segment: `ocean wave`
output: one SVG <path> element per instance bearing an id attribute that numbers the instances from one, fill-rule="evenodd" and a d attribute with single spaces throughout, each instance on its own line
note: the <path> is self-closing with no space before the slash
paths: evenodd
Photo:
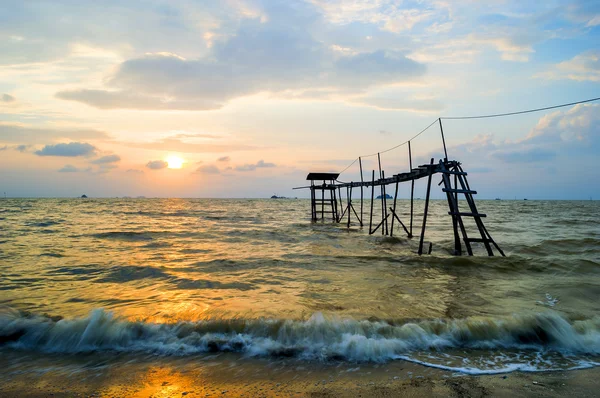
<path id="1" fill-rule="evenodd" d="M 224 319 L 166 324 L 150 323 L 126 320 L 101 309 L 94 310 L 86 317 L 71 319 L 26 314 L 10 309 L 4 309 L 0 315 L 0 344 L 11 348 L 60 353 L 85 353 L 99 351 L 140 352 L 167 355 L 188 355 L 211 352 L 238 352 L 249 356 L 270 357 L 293 357 L 306 360 L 334 360 L 364 362 L 383 362 L 396 359 L 405 359 L 431 366 L 451 368 L 460 371 L 460 367 L 446 365 L 421 359 L 424 352 L 438 355 L 457 350 L 475 350 L 491 352 L 523 350 L 527 352 L 546 353 L 553 355 L 580 356 L 582 361 L 570 361 L 572 367 L 597 364 L 589 358 L 600 354 L 600 319 L 596 318 L 571 322 L 553 312 L 497 319 L 487 318 L 470 318 L 455 320 L 428 320 L 398 324 L 381 321 L 375 321 L 329 318 L 318 312 L 306 321 L 262 319 Z M 481 366 L 464 369 L 477 369 L 488 372 L 505 368 L 496 366 L 489 370 Z M 532 365 L 511 363 L 509 367 L 522 370 Z"/>

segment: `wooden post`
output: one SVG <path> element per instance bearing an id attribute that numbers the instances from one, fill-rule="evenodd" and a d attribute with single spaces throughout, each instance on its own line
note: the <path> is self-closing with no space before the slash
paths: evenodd
<path id="1" fill-rule="evenodd" d="M 314 181 L 311 181 L 311 185 L 310 189 L 311 193 L 311 217 L 312 221 L 316 221 L 316 197 L 315 190 Z"/>
<path id="2" fill-rule="evenodd" d="M 413 234 L 412 235 L 413 227 L 413 220 L 414 198 L 414 180 L 415 179 L 411 180 L 411 188 L 410 209 L 410 227 L 409 238 L 412 238 Z M 409 157 L 409 165 L 411 172 L 412 170 L 412 158 L 411 147 L 411 143 L 412 142 L 408 141 Z"/>
<path id="3" fill-rule="evenodd" d="M 360 210 L 360 225 L 362 228 L 363 224 L 363 186 L 361 185 L 361 205 Z M 364 182 L 363 175 L 362 162 L 360 156 L 359 159 L 359 163 L 361 179 L 361 184 L 363 184 Z"/>
<path id="4" fill-rule="evenodd" d="M 372 173 L 372 189 L 371 202 L 370 215 L 370 219 L 369 234 L 371 234 L 372 227 L 373 211 L 374 192 L 375 186 L 375 178 L 374 180 L 375 174 L 375 170 L 373 170 Z"/>
<path id="5" fill-rule="evenodd" d="M 445 156 L 444 161 L 447 162 L 448 158 L 446 146 L 443 130 L 442 125 L 441 118 L 438 118 L 441 134 L 443 145 Z"/>
<path id="6" fill-rule="evenodd" d="M 426 224 L 430 194 L 432 175 L 434 159 L 432 157 L 431 160 L 428 175 L 428 183 L 427 187 L 425 203 L 423 219 L 422 229 L 419 246 L 418 254 L 421 255 L 423 251 L 423 247 Z"/>

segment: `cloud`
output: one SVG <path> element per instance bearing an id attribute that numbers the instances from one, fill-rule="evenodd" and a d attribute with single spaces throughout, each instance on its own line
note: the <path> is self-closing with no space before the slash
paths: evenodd
<path id="1" fill-rule="evenodd" d="M 64 144 L 64 143 L 53 145 L 46 145 L 43 149 L 33 152 L 39 156 L 56 156 L 67 157 L 90 156 L 94 154 L 96 149 L 92 144 L 76 142 L 72 142 Z"/>
<path id="2" fill-rule="evenodd" d="M 203 55 L 189 58 L 173 53 L 149 53 L 141 57 L 129 59 L 119 65 L 114 74 L 107 77 L 105 89 L 82 88 L 59 92 L 55 95 L 61 99 L 77 101 L 99 108 L 210 110 L 220 108 L 233 99 L 265 92 L 282 95 L 287 89 L 311 92 L 319 88 L 326 87 L 334 91 L 361 93 L 373 86 L 386 85 L 418 78 L 425 74 L 425 66 L 405 56 L 404 51 L 393 48 L 341 53 L 317 36 L 315 26 L 322 26 L 324 22 L 318 8 L 311 4 L 280 2 L 262 2 L 262 18 L 245 18 L 237 23 L 237 30 L 221 36 L 214 40 L 209 52 Z"/>
<path id="3" fill-rule="evenodd" d="M 37 127 L 0 123 L 0 142 L 11 142 L 15 143 L 30 142 L 47 142 L 61 139 L 94 140 L 108 139 L 108 135 L 104 132 L 96 130 L 84 129 L 39 128 Z"/>
<path id="4" fill-rule="evenodd" d="M 20 144 L 22 145 L 17 145 L 14 149 L 22 153 L 27 151 L 31 146 L 32 145 Z"/>
<path id="5" fill-rule="evenodd" d="M 56 98 L 81 102 L 100 109 L 128 109 L 151 110 L 207 110 L 218 109 L 223 105 L 219 102 L 201 99 L 184 99 L 165 96 L 159 93 L 147 95 L 124 91 L 91 90 L 87 89 L 82 89 L 78 90 L 62 91 L 56 94 Z"/>
<path id="6" fill-rule="evenodd" d="M 523 142 L 546 144 L 556 143 L 563 149 L 574 144 L 591 150 L 600 147 L 600 135 L 598 132 L 598 125 L 600 125 L 600 104 L 578 104 L 565 111 L 558 111 L 542 116 Z"/>
<path id="7" fill-rule="evenodd" d="M 116 155 L 112 154 L 114 155 L 108 155 L 94 160 L 89 163 L 95 164 L 102 165 L 118 162 L 121 160 L 120 156 Z"/>
<path id="8" fill-rule="evenodd" d="M 86 172 L 91 170 L 89 169 L 81 169 L 76 167 L 72 165 L 65 165 L 65 166 L 58 170 L 58 172 L 68 172 L 66 173 L 75 172 Z"/>
<path id="9" fill-rule="evenodd" d="M 234 167 L 236 171 L 246 172 L 247 171 L 253 171 L 257 169 L 258 168 L 272 168 L 277 166 L 273 163 L 267 163 L 260 159 L 257 163 L 253 164 L 247 164 Z"/>
<path id="10" fill-rule="evenodd" d="M 8 149 L 8 146 L 4 145 L 6 146 L 0 147 L 0 151 L 3 151 Z"/>
<path id="11" fill-rule="evenodd" d="M 197 173 L 208 174 L 218 174 L 221 172 L 220 171 L 216 166 L 212 165 L 205 165 L 198 167 L 195 172 Z"/>
<path id="12" fill-rule="evenodd" d="M 536 75 L 536 77 L 554 80 L 565 79 L 580 81 L 585 81 L 600 82 L 600 50 L 590 50 L 577 55 L 569 60 L 561 62 L 555 65 L 548 71 Z"/>
<path id="13" fill-rule="evenodd" d="M 219 158 L 216 160 L 219 162 L 229 162 L 231 160 L 229 156 L 224 156 Z"/>
<path id="14" fill-rule="evenodd" d="M 143 170 L 133 169 L 130 169 L 126 170 L 126 173 L 137 174 L 144 174 L 144 171 Z"/>
<path id="15" fill-rule="evenodd" d="M 314 4 L 321 8 L 327 18 L 332 22 L 338 24 L 346 24 L 356 22 L 373 24 L 378 25 L 380 29 L 396 33 L 411 30 L 417 24 L 433 17 L 434 13 L 429 9 L 423 8 L 419 9 L 413 8 L 406 8 L 406 4 L 393 0 L 363 1 L 360 0 L 351 2 L 339 0 L 312 0 Z"/>
<path id="16" fill-rule="evenodd" d="M 146 165 L 146 167 L 153 170 L 157 170 L 166 168 L 168 165 L 169 164 L 165 161 L 161 160 L 155 160 L 153 161 L 149 161 Z"/>
<path id="17" fill-rule="evenodd" d="M 8 103 L 16 101 L 16 99 L 15 97 L 5 93 L 5 94 L 2 95 L 2 97 L 0 97 L 0 101 L 3 102 Z"/>
<path id="18" fill-rule="evenodd" d="M 258 147 L 244 144 L 220 144 L 191 142 L 177 138 L 166 138 L 152 142 L 120 142 L 120 144 L 130 147 L 145 149 L 156 150 L 169 151 L 185 153 L 214 153 L 234 151 L 245 151 L 258 149 Z"/>

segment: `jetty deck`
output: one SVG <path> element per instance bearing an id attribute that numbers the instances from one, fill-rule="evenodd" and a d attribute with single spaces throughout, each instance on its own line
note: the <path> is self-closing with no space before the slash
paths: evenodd
<path id="1" fill-rule="evenodd" d="M 477 211 L 474 196 L 478 193 L 471 189 L 467 180 L 467 173 L 463 170 L 460 161 L 441 159 L 436 163 L 432 157 L 430 164 L 424 164 L 405 172 L 386 177 L 380 165 L 378 178 L 375 178 L 375 170 L 372 171 L 371 180 L 364 180 L 361 159 L 359 158 L 361 181 L 344 182 L 338 181 L 339 173 L 309 173 L 306 179 L 312 183 L 308 186 L 293 188 L 297 189 L 311 189 L 311 217 L 313 221 L 324 220 L 329 218 L 338 223 L 345 222 L 349 228 L 354 217 L 362 227 L 363 225 L 364 188 L 371 188 L 369 219 L 369 235 L 381 230 L 382 235 L 394 236 L 394 223 L 402 227 L 408 238 L 413 238 L 414 206 L 414 184 L 416 180 L 427 178 L 427 187 L 423 217 L 419 239 L 418 255 L 431 253 L 433 244 L 429 243 L 427 250 L 423 250 L 431 189 L 432 175 L 441 174 L 442 180 L 439 185 L 443 185 L 442 191 L 446 194 L 449 209 L 448 214 L 452 219 L 454 239 L 454 255 L 462 255 L 464 246 L 468 255 L 473 255 L 473 243 L 482 243 L 489 256 L 494 256 L 494 247 L 500 255 L 504 256 L 504 253 L 490 235 L 482 220 L 487 215 Z M 403 223 L 397 211 L 398 188 L 401 183 L 411 183 L 410 218 Z M 478 231 L 477 238 L 469 237 L 463 217 L 473 218 Z M 379 222 L 373 227 L 374 218 L 379 218 L 374 212 L 374 200 L 381 200 L 381 213 Z M 355 188 L 360 189 L 360 211 L 357 211 L 353 202 L 353 192 Z M 459 195 L 463 195 L 468 209 L 463 210 L 459 209 Z M 394 195 L 388 200 L 387 186 L 394 186 Z M 375 187 L 380 187 L 380 196 L 375 199 Z M 346 203 L 344 204 L 342 189 L 346 189 Z"/>

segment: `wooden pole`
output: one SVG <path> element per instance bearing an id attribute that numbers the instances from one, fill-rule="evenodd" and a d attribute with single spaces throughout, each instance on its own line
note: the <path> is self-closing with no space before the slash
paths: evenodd
<path id="1" fill-rule="evenodd" d="M 360 216 L 360 225 L 362 228 L 363 224 L 363 186 L 361 185 L 361 197 Z M 363 184 L 364 182 L 363 175 L 362 162 L 360 156 L 359 159 L 359 163 L 361 179 L 361 184 Z"/>
<path id="2" fill-rule="evenodd" d="M 431 160 L 428 175 L 428 182 L 426 195 L 424 211 L 422 229 L 419 246 L 418 253 L 420 256 L 423 251 L 423 247 L 426 225 L 427 217 L 429 201 L 431 185 L 433 166 L 434 160 L 432 157 Z"/>
<path id="3" fill-rule="evenodd" d="M 443 130 L 442 125 L 441 118 L 438 118 L 441 134 L 443 145 L 445 156 L 445 157 L 444 161 L 447 162 L 448 158 L 446 146 Z"/>
<path id="4" fill-rule="evenodd" d="M 415 179 L 411 180 L 411 188 L 410 209 L 410 227 L 409 238 L 412 238 L 413 234 L 412 235 L 413 227 L 413 220 L 414 198 L 414 180 Z M 408 141 L 409 157 L 409 165 L 411 172 L 412 170 L 412 158 L 411 147 L 411 143 L 412 142 Z"/>
<path id="5" fill-rule="evenodd" d="M 375 179 L 375 170 L 373 170 L 372 173 L 372 191 L 371 200 L 370 217 L 369 234 L 371 234 L 373 214 L 373 203 L 374 199 Z"/>
<path id="6" fill-rule="evenodd" d="M 382 222 L 383 222 L 385 215 L 384 194 L 384 188 L 383 184 L 380 184 L 380 194 L 382 202 L 382 207 L 381 212 Z M 379 176 L 380 181 L 382 178 L 382 171 L 381 164 L 380 155 L 378 152 L 378 158 Z M 382 227 L 382 234 L 383 236 L 385 232 L 383 228 Z"/>
<path id="7" fill-rule="evenodd" d="M 350 226 L 351 218 L 351 187 L 347 187 L 347 204 L 348 208 L 347 209 L 348 213 L 348 217 L 347 228 L 351 227 Z"/>
<path id="8" fill-rule="evenodd" d="M 338 187 L 338 191 L 340 204 L 341 215 L 340 216 L 338 222 L 342 222 L 341 221 L 343 217 L 344 211 L 343 201 L 342 196 L 341 189 L 342 188 Z"/>
<path id="9" fill-rule="evenodd" d="M 324 222 L 324 203 L 325 181 L 323 181 L 323 185 L 321 191 L 322 191 L 321 210 L 321 218 Z"/>

